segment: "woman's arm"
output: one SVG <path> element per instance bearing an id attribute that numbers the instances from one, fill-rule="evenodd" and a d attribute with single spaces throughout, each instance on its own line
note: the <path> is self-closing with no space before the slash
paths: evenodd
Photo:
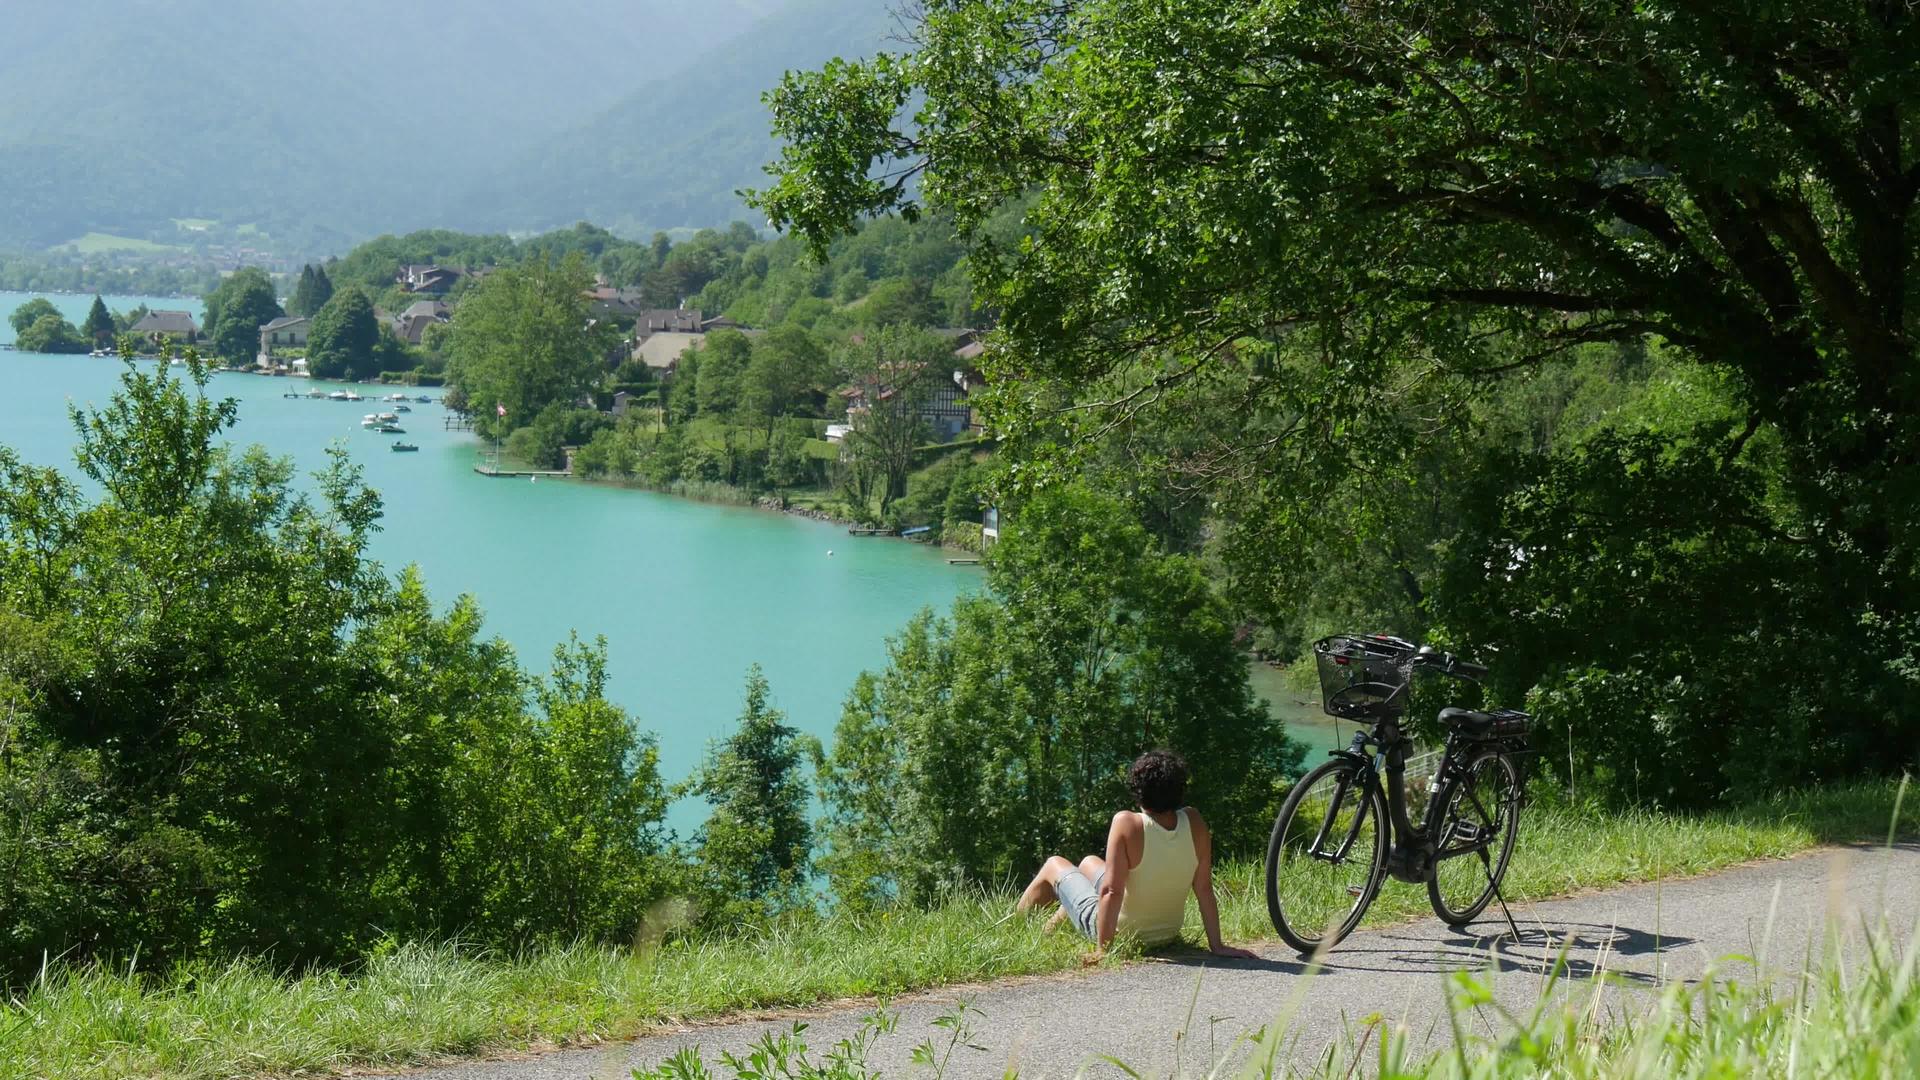
<path id="1" fill-rule="evenodd" d="M 1211 844 L 1210 833 L 1197 811 L 1188 808 L 1187 812 L 1193 836 L 1197 858 L 1197 866 L 1192 885 L 1211 954 L 1224 957 L 1256 958 L 1256 954 L 1248 950 L 1226 945 L 1221 936 L 1217 899 L 1213 886 L 1211 871 Z"/>
<path id="2" fill-rule="evenodd" d="M 1137 823 L 1135 816 L 1123 812 L 1115 815 L 1110 827 L 1106 848 L 1106 870 L 1100 886 L 1095 922 L 1096 936 L 1096 957 L 1101 954 L 1117 934 L 1117 925 L 1130 871 L 1139 858 L 1129 841 L 1129 825 Z"/>

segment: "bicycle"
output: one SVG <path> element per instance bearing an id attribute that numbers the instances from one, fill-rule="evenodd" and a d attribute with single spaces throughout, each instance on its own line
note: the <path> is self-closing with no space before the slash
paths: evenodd
<path id="1" fill-rule="evenodd" d="M 1434 913 L 1454 928 L 1473 922 L 1496 897 L 1517 941 L 1520 934 L 1499 888 L 1513 852 L 1524 795 L 1523 757 L 1531 718 L 1518 710 L 1478 711 L 1446 707 L 1438 716 L 1448 733 L 1439 768 L 1427 785 L 1428 801 L 1419 827 L 1409 819 L 1404 763 L 1413 741 L 1401 728 L 1413 675 L 1432 673 L 1478 684 L 1489 669 L 1433 649 L 1390 636 L 1345 634 L 1324 638 L 1313 646 L 1327 714 L 1367 723 L 1346 749 L 1331 751 L 1329 760 L 1307 773 L 1291 790 L 1276 819 L 1265 863 L 1269 917 L 1285 942 L 1305 955 L 1334 947 L 1359 924 L 1388 874 L 1401 881 L 1426 884 Z"/>

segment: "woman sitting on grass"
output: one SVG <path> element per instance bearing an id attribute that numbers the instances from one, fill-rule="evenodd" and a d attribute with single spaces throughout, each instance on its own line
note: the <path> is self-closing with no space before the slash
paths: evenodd
<path id="1" fill-rule="evenodd" d="M 1255 958 L 1251 951 L 1226 945 L 1221 939 L 1217 901 L 1212 885 L 1210 835 L 1199 813 L 1183 805 L 1188 774 L 1185 760 L 1170 750 L 1153 750 L 1142 755 L 1129 767 L 1127 784 L 1141 811 L 1120 811 L 1113 816 L 1106 847 L 1108 859 L 1090 854 L 1077 865 L 1060 856 L 1050 856 L 1016 904 L 1020 912 L 1057 901 L 1062 909 L 1048 925 L 1067 919 L 1096 944 L 1094 959 L 1100 957 L 1119 931 L 1128 931 L 1149 947 L 1175 940 L 1184 926 L 1187 891 L 1196 896 L 1211 954 L 1226 957 Z"/>

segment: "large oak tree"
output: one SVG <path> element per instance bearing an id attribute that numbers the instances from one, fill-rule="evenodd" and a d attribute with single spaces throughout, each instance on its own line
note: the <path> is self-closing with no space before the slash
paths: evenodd
<path id="1" fill-rule="evenodd" d="M 1237 422 L 1186 432 L 1185 471 L 1217 493 L 1232 532 L 1295 536 L 1331 503 L 1338 473 L 1408 477 L 1421 432 L 1457 431 L 1469 403 L 1503 380 L 1561 363 L 1591 343 L 1654 344 L 1724 375 L 1738 419 L 1688 436 L 1717 442 L 1683 490 L 1707 504 L 1754 485 L 1736 475 L 1760 435 L 1779 459 L 1778 487 L 1755 497 L 1768 519 L 1732 522 L 1775 548 L 1794 548 L 1798 581 L 1752 581 L 1827 611 L 1835 658 L 1852 635 L 1847 694 L 1863 716 L 1899 717 L 1920 679 L 1920 374 L 1915 355 L 1915 203 L 1920 175 L 1920 14 L 1888 0 L 1575 3 L 1535 0 L 1079 2 L 1072 0 L 929 0 L 913 24 L 911 51 L 789 76 L 769 100 L 786 147 L 760 200 L 774 221 L 823 244 L 863 214 L 947 208 L 966 229 L 1016 199 L 1029 198 L 1019 244 L 976 243 L 973 264 L 982 299 L 1002 312 L 1001 339 L 988 364 L 998 386 L 997 429 L 1030 459 L 1130 435 L 1155 417 L 1227 395 Z M 1288 548 L 1272 540 L 1246 546 L 1271 566 Z"/>

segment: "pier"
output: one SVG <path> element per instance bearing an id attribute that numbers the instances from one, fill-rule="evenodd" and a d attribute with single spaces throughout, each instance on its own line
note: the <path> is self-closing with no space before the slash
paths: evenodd
<path id="1" fill-rule="evenodd" d="M 847 532 L 852 536 L 897 536 L 897 530 L 887 528 L 865 527 L 850 527 Z"/>

